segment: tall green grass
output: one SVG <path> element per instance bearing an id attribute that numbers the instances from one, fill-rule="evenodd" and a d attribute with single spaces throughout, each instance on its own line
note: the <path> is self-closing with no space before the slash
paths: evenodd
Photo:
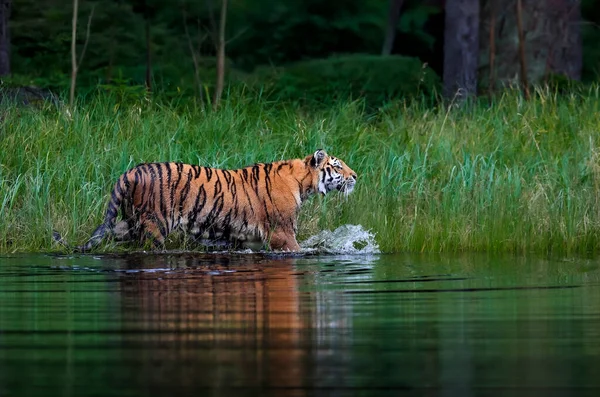
<path id="1" fill-rule="evenodd" d="M 357 190 L 346 201 L 340 196 L 314 197 L 301 210 L 300 240 L 324 228 L 333 228 L 346 223 L 361 224 L 374 232 L 383 251 L 457 251 L 530 252 L 566 254 L 595 252 L 600 241 L 600 94 L 597 87 L 585 93 L 560 96 L 547 90 L 538 90 L 529 102 L 511 92 L 487 102 L 432 108 L 418 102 L 397 102 L 377 111 L 365 111 L 360 102 L 344 102 L 318 110 L 271 102 L 246 94 L 232 94 L 217 113 L 187 104 L 168 105 L 144 100 L 122 103 L 113 97 L 100 96 L 83 101 L 73 110 L 48 106 L 42 109 L 2 105 L 0 140 L 0 252 L 59 250 L 51 241 L 51 229 L 62 231 L 71 242 L 83 242 L 102 218 L 110 190 L 119 173 L 141 162 L 174 160 L 216 167 L 238 167 L 261 162 L 305 156 L 320 147 L 345 160 L 359 175 Z"/>

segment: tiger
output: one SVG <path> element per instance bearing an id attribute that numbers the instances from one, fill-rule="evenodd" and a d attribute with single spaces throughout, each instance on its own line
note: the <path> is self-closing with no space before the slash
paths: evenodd
<path id="1" fill-rule="evenodd" d="M 302 204 L 311 196 L 317 194 L 324 195 L 337 189 L 347 197 L 354 189 L 358 175 L 340 159 L 327 154 L 325 150 L 320 149 L 302 159 L 283 160 L 270 163 L 259 163 L 240 169 L 220 169 L 176 162 L 142 163 L 123 173 L 116 182 L 112 191 L 103 222 L 95 229 L 86 243 L 72 249 L 77 252 L 88 252 L 97 246 L 108 236 L 125 241 L 135 241 L 143 245 L 148 239 L 155 249 L 163 249 L 167 238 L 173 231 L 182 231 L 198 241 L 205 239 L 239 243 L 246 248 L 258 245 L 273 251 L 299 251 L 300 247 L 296 239 L 298 214 Z M 54 230 L 53 235 L 55 241 L 69 247 L 59 233 Z M 119 209 L 122 219 L 117 223 Z"/>

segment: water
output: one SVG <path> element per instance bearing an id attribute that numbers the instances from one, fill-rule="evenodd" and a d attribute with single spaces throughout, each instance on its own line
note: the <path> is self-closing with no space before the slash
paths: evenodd
<path id="1" fill-rule="evenodd" d="M 472 395 L 549 396 L 600 396 L 600 260 L 558 260 L 487 256 L 327 255 L 284 256 L 182 253 L 158 255 L 53 256 L 49 255 L 5 256 L 0 258 L 0 396 L 259 396 L 310 396 L 314 395 L 359 396 L 468 396 Z"/>

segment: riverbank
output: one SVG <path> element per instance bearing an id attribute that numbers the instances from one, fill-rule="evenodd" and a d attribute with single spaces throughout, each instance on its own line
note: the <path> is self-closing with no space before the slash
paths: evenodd
<path id="1" fill-rule="evenodd" d="M 231 95 L 218 112 L 205 111 L 193 106 L 161 104 L 141 101 L 124 104 L 106 95 L 90 99 L 72 111 L 51 106 L 41 109 L 1 105 L 0 160 L 0 253 L 59 250 L 51 241 L 52 228 L 61 231 L 69 241 L 83 242 L 102 218 L 110 190 L 119 173 L 143 161 L 181 161 L 215 167 L 235 168 L 251 164 L 304 156 L 321 147 L 346 161 L 359 175 L 356 191 L 345 201 L 339 194 L 312 198 L 303 208 L 300 221 L 300 239 L 304 239 L 325 228 L 332 229 L 343 224 L 359 224 L 375 233 L 383 252 L 411 251 L 416 252 L 478 251 L 567 254 L 596 252 L 599 240 L 600 180 L 600 95 L 597 87 L 585 93 L 560 96 L 540 89 L 528 103 L 515 93 L 497 97 L 492 105 L 483 102 L 459 108 L 397 102 L 377 111 L 365 111 L 358 101 L 315 110 L 270 102 L 257 97 Z M 115 249 L 109 245 L 99 250 Z"/>

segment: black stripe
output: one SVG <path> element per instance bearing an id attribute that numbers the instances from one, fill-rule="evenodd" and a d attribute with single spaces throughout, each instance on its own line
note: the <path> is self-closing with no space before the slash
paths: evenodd
<path id="1" fill-rule="evenodd" d="M 111 222 L 117 215 L 118 211 L 118 209 L 111 203 L 110 205 L 109 203 L 109 207 L 107 210 L 105 218 L 105 223 Z"/>
<path id="2" fill-rule="evenodd" d="M 302 197 L 304 193 L 304 191 L 302 183 L 298 180 L 296 178 L 296 180 L 298 184 L 299 193 L 302 200 Z"/>
<path id="3" fill-rule="evenodd" d="M 192 165 L 192 169 L 194 170 L 194 175 L 195 179 L 199 178 L 199 177 L 201 174 L 201 167 L 200 167 L 197 165 Z"/>
<path id="4" fill-rule="evenodd" d="M 251 199 L 248 192 L 246 188 L 246 184 L 242 180 L 240 184 L 242 187 L 243 191 L 246 196 L 248 202 L 248 206 L 252 212 L 253 216 L 254 214 L 254 210 L 253 208 Z"/>
<path id="5" fill-rule="evenodd" d="M 181 217 L 183 213 L 183 207 L 189 193 L 191 185 L 192 174 L 192 170 L 188 170 L 187 175 L 187 180 L 181 191 L 179 199 L 179 216 Z"/>
<path id="6" fill-rule="evenodd" d="M 194 205 L 188 214 L 188 229 L 191 230 L 196 221 L 199 213 L 203 208 L 206 202 L 206 192 L 203 185 L 201 185 L 196 196 L 195 200 Z"/>
<path id="7" fill-rule="evenodd" d="M 156 166 L 158 170 L 159 184 L 159 210 L 164 222 L 168 222 L 167 209 L 164 196 L 165 190 L 163 178 L 163 163 L 157 163 Z"/>
<path id="8" fill-rule="evenodd" d="M 169 220 L 171 224 L 169 228 L 172 230 L 175 222 L 174 219 L 174 205 L 173 207 L 174 199 L 175 187 L 172 183 L 172 171 L 171 166 L 172 164 L 167 162 L 165 165 L 167 173 L 167 188 L 169 192 L 169 201 L 168 206 Z"/>
<path id="9" fill-rule="evenodd" d="M 226 181 L 228 185 L 228 187 L 232 180 L 232 176 L 231 176 L 229 171 L 227 170 L 222 170 L 222 172 Z"/>
<path id="10" fill-rule="evenodd" d="M 219 176 L 218 172 L 215 172 L 215 173 L 217 177 L 217 181 L 215 182 L 214 189 L 214 193 L 213 197 L 215 197 L 219 194 L 220 194 L 222 190 L 222 185 Z"/>
<path id="11" fill-rule="evenodd" d="M 213 170 L 212 169 L 208 167 L 204 167 L 205 172 L 207 175 L 207 181 L 210 181 L 212 177 Z"/>
<path id="12" fill-rule="evenodd" d="M 177 192 L 177 189 L 182 178 L 183 163 L 178 162 L 174 163 L 176 167 L 177 176 L 177 180 L 173 186 L 172 190 L 171 199 L 171 215 L 173 218 L 174 223 L 175 221 L 175 196 Z M 181 221 L 181 202 L 179 202 L 179 210 L 176 225 L 173 226 L 173 228 L 177 227 Z"/>
<path id="13" fill-rule="evenodd" d="M 124 173 L 122 176 L 123 181 L 125 186 L 125 192 L 128 193 L 130 192 L 130 188 L 129 173 Z"/>
<path id="14" fill-rule="evenodd" d="M 120 199 L 118 195 L 117 189 L 116 188 L 111 191 L 111 198 L 110 203 L 114 205 L 115 205 L 120 202 Z"/>
<path id="15" fill-rule="evenodd" d="M 133 202 L 139 181 L 139 179 L 138 175 L 139 171 L 138 169 L 134 169 L 133 172 L 133 187 L 134 188 L 130 189 L 129 194 Z"/>
<path id="16" fill-rule="evenodd" d="M 139 168 L 136 168 L 134 174 L 134 183 L 133 188 L 131 192 L 131 198 L 133 203 L 134 203 L 135 195 L 137 188 L 140 182 L 141 176 L 141 172 Z"/>
<path id="17" fill-rule="evenodd" d="M 213 205 L 211 209 L 207 215 L 203 223 L 204 227 L 212 227 L 222 211 L 224 206 L 224 198 L 222 194 L 214 199 Z"/>
<path id="18" fill-rule="evenodd" d="M 178 175 L 177 182 L 175 183 L 175 187 L 178 187 L 183 175 L 183 168 L 184 168 L 182 163 L 179 162 L 175 164 L 176 166 L 177 171 Z"/>
<path id="19" fill-rule="evenodd" d="M 155 194 L 156 172 L 153 166 L 151 163 L 147 165 L 149 174 L 150 176 L 150 185 L 148 193 L 148 199 L 147 206 L 150 208 L 152 213 L 156 212 L 155 211 Z"/>
<path id="20" fill-rule="evenodd" d="M 223 170 L 223 173 L 227 182 L 227 187 L 228 189 L 231 193 L 233 197 L 235 197 L 236 191 L 236 183 L 237 179 L 231 175 L 231 171 L 227 170 Z"/>
<path id="21" fill-rule="evenodd" d="M 230 209 L 223 219 L 223 220 L 222 224 L 226 230 L 230 229 L 231 221 L 231 214 L 232 210 Z M 225 231 L 224 232 L 225 234 Z"/>
<path id="22" fill-rule="evenodd" d="M 234 218 L 238 218 L 239 211 L 238 200 L 237 196 L 235 194 L 231 197 L 233 197 L 234 203 Z M 233 186 L 235 190 L 235 185 L 233 185 Z"/>
<path id="23" fill-rule="evenodd" d="M 259 183 L 260 177 L 259 172 L 260 174 L 260 169 L 258 165 L 256 165 L 252 167 L 252 175 L 251 186 L 253 186 L 255 191 L 256 195 L 259 196 Z"/>
<path id="24" fill-rule="evenodd" d="M 237 186 L 235 182 L 235 180 L 233 180 L 229 187 L 229 189 L 230 193 L 236 204 L 237 206 Z"/>
<path id="25" fill-rule="evenodd" d="M 270 172 L 272 168 L 272 164 L 266 164 L 264 165 L 265 179 L 265 187 L 270 201 L 273 202 L 271 194 L 271 187 Z"/>
<path id="26" fill-rule="evenodd" d="M 228 184 L 228 189 L 234 202 L 233 210 L 234 212 L 234 218 L 237 218 L 238 212 L 238 207 L 237 188 L 236 184 L 237 180 L 238 179 L 232 176 L 231 175 L 229 171 L 224 171 L 224 175 L 225 174 L 229 177 Z"/>
<path id="27" fill-rule="evenodd" d="M 266 203 L 267 202 L 263 200 L 263 206 L 265 213 L 266 220 L 268 227 L 266 228 L 267 230 L 270 228 L 271 224 L 271 218 L 269 213 L 267 209 Z"/>
<path id="28" fill-rule="evenodd" d="M 140 181 L 142 190 L 140 194 L 140 211 L 145 212 L 150 202 L 149 187 L 147 181 L 152 178 L 149 173 L 148 168 L 146 164 L 138 168 L 140 175 Z"/>
<path id="29" fill-rule="evenodd" d="M 245 208 L 242 212 L 242 229 L 246 229 L 248 227 L 248 223 L 247 216 Z"/>
<path id="30" fill-rule="evenodd" d="M 166 238 L 168 231 L 168 227 L 161 221 L 155 217 L 152 222 L 158 227 L 160 233 L 163 238 Z"/>
<path id="31" fill-rule="evenodd" d="M 310 178 L 311 175 L 307 173 L 303 178 L 302 177 L 301 183 L 304 183 L 307 178 Z"/>
<path id="32" fill-rule="evenodd" d="M 172 175 L 171 164 L 169 163 L 165 163 L 166 170 L 167 174 L 167 185 L 170 191 L 170 204 L 172 204 L 174 197 L 174 193 L 173 188 L 175 187 L 171 184 L 172 180 Z"/>
<path id="33" fill-rule="evenodd" d="M 117 194 L 122 195 L 122 190 L 123 192 L 121 185 L 122 179 L 122 175 L 117 181 L 114 186 L 113 191 L 114 192 L 119 193 Z"/>

